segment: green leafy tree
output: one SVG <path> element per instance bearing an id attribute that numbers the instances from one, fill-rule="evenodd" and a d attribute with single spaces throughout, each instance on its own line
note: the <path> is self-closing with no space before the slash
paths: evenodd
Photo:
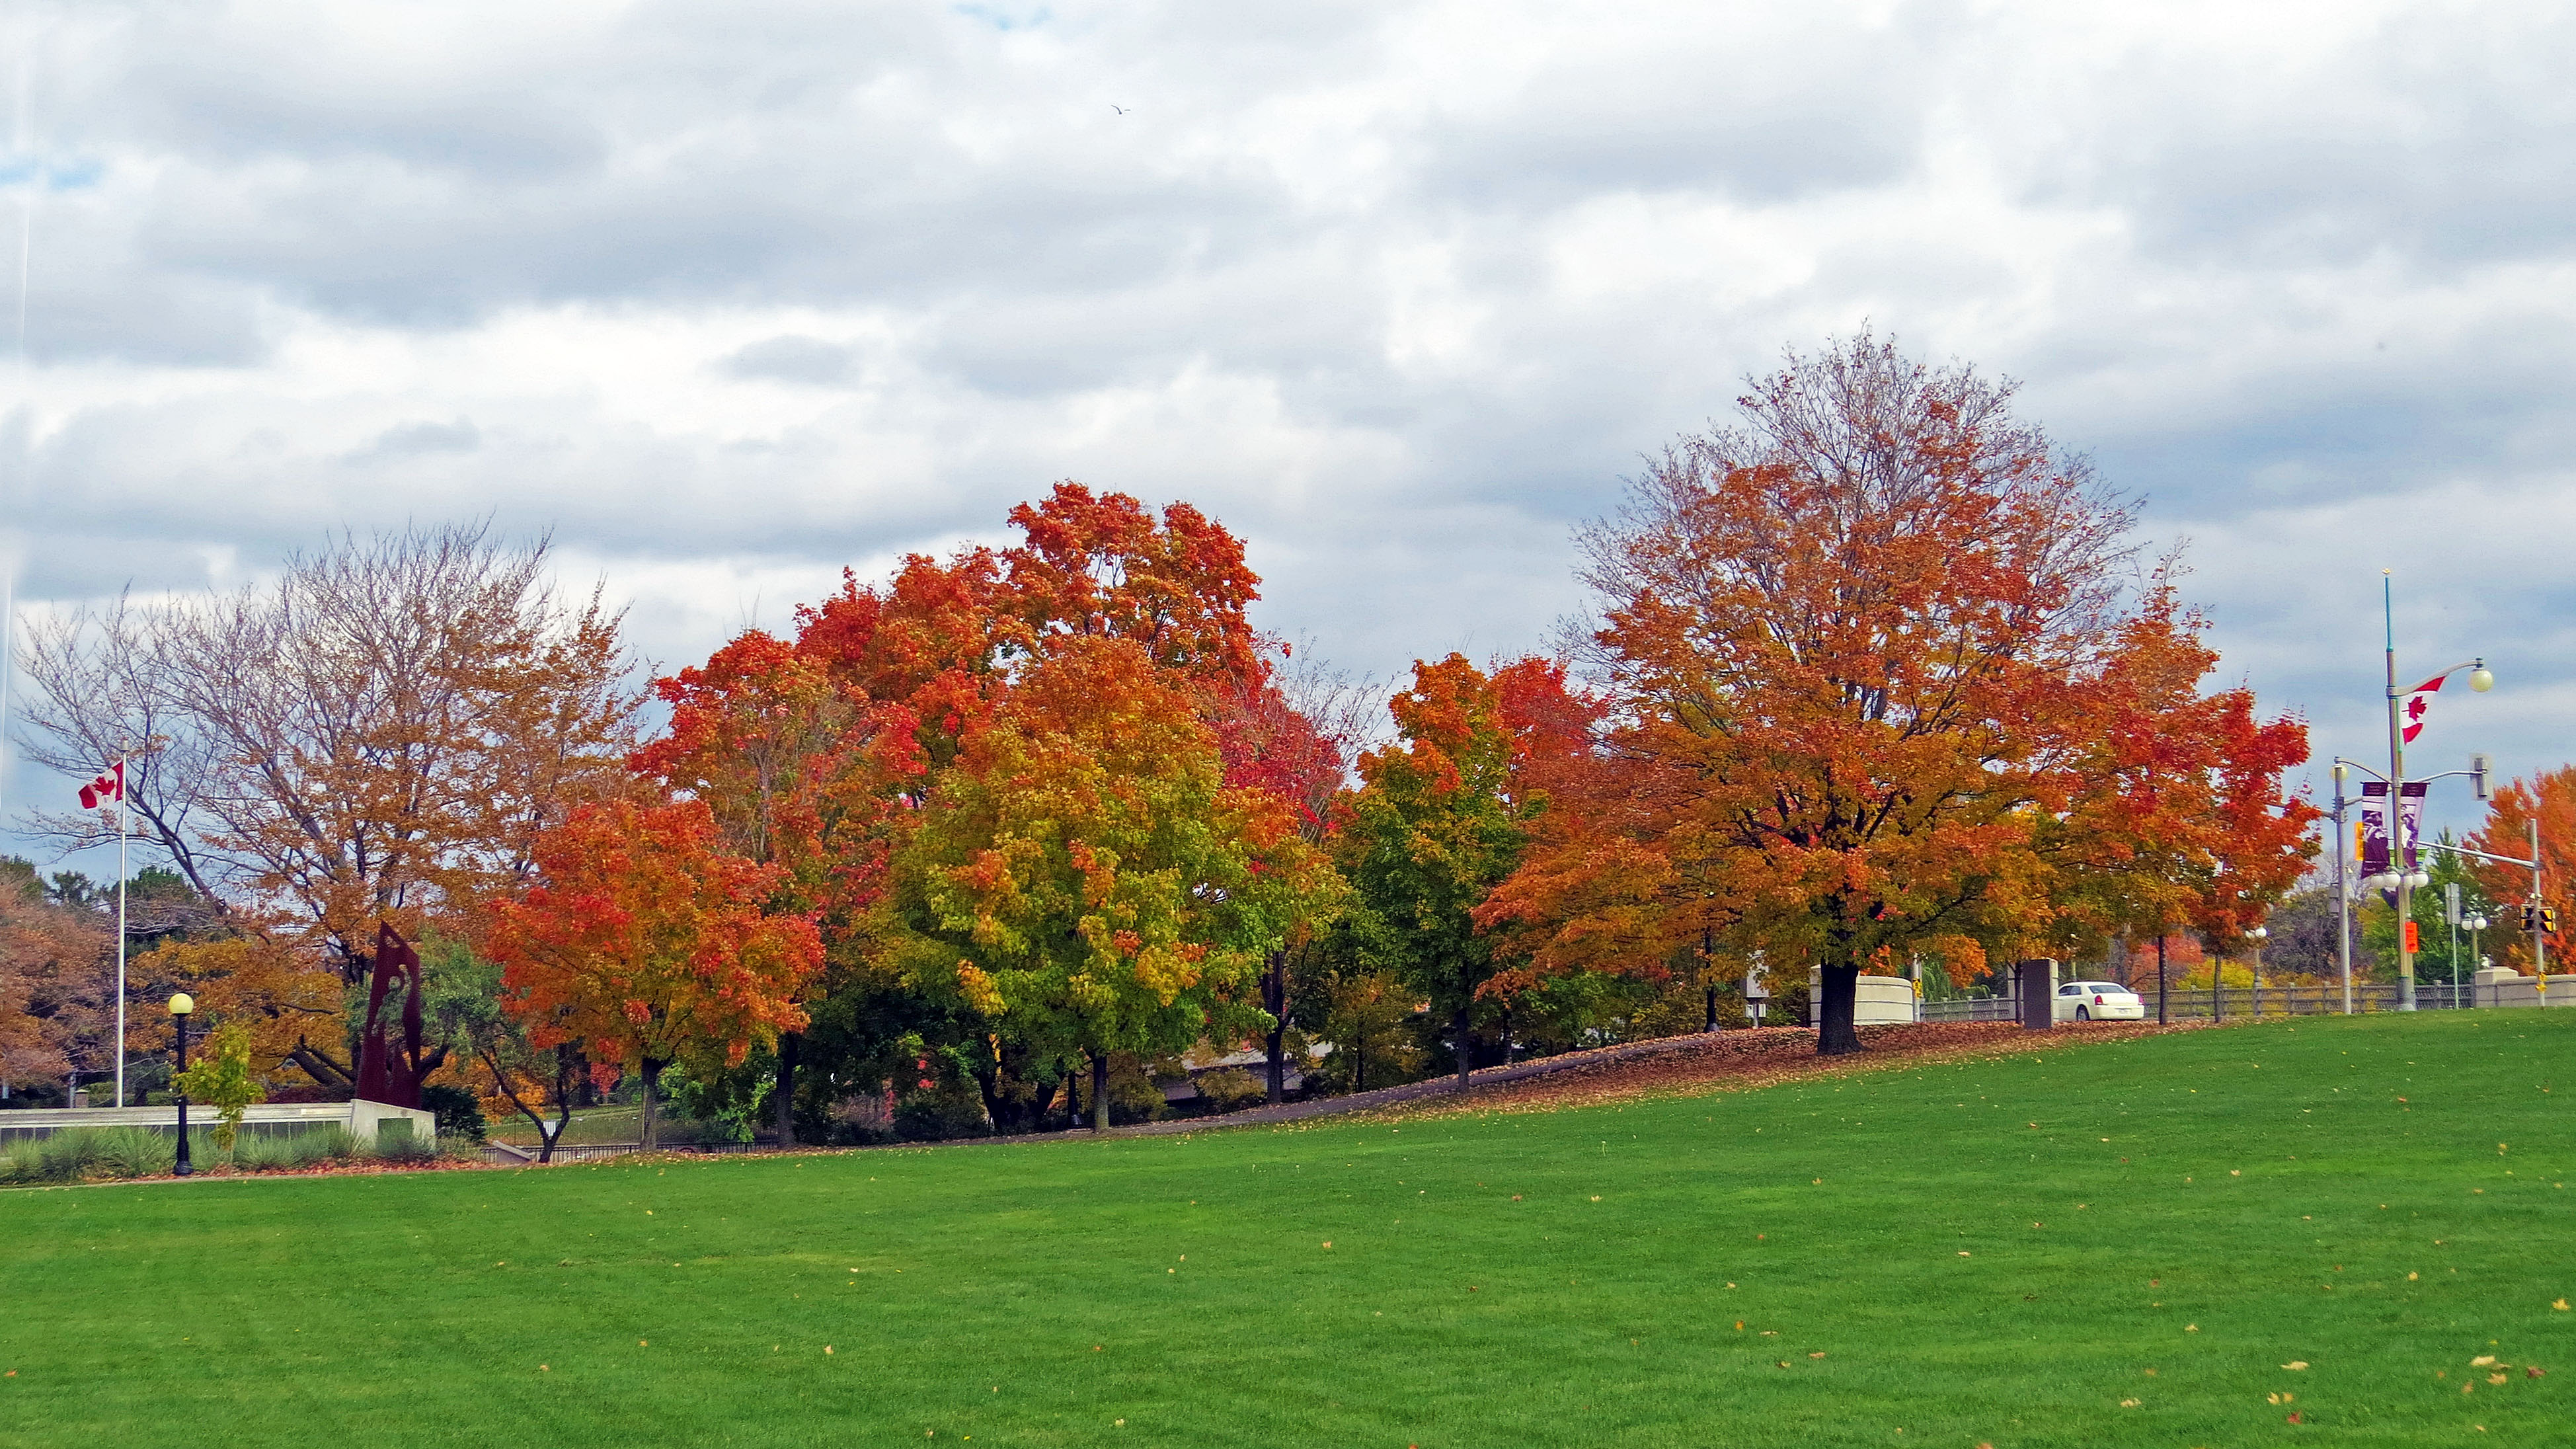
<path id="1" fill-rule="evenodd" d="M 878 934 L 887 961 L 918 989 L 955 999 L 1040 1059 L 1089 1058 L 1095 1126 L 1107 1127 L 1109 1054 L 1171 1055 L 1205 1036 L 1233 1040 L 1267 1028 L 1270 1019 L 1246 1000 L 1261 965 L 1332 886 L 1320 853 L 1299 837 L 1292 808 L 1270 791 L 1226 786 L 1217 745 L 1182 680 L 1168 677 L 1136 641 L 1097 636 L 1054 637 L 987 726 L 972 733 L 896 852 Z"/>
<path id="2" fill-rule="evenodd" d="M 218 1120 L 211 1134 L 217 1148 L 228 1153 L 233 1149 L 247 1107 L 266 1100 L 266 1092 L 252 1071 L 253 1043 L 251 1032 L 242 1024 L 226 1023 L 212 1031 L 196 1064 L 174 1078 L 174 1085 L 193 1103 L 215 1108 Z"/>

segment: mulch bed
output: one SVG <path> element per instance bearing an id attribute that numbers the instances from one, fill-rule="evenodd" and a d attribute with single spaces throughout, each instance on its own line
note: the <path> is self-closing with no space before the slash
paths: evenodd
<path id="1" fill-rule="evenodd" d="M 1647 1096 L 1685 1094 L 1717 1088 L 1748 1089 L 1799 1079 L 1911 1067 L 1932 1061 L 2038 1053 L 2203 1027 L 2099 1022 L 2034 1033 L 2012 1023 L 1911 1023 L 1859 1029 L 1866 1052 L 1834 1058 L 1816 1057 L 1813 1029 L 1788 1027 L 1752 1029 L 1674 1039 L 1661 1051 L 1581 1065 L 1478 1089 L 1468 1097 L 1410 1103 L 1413 1112 L 1551 1110 L 1603 1104 Z"/>

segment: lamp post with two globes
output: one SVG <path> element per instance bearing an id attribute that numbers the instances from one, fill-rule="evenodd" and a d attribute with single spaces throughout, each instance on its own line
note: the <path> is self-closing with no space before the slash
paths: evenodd
<path id="1" fill-rule="evenodd" d="M 2493 688 L 2493 676 L 2481 658 L 2448 667 L 2412 691 L 2400 691 L 2394 650 L 2392 586 L 2389 571 L 2383 569 L 2383 608 L 2385 639 L 2385 687 L 2388 716 L 2389 769 L 2386 777 L 2386 817 L 2389 848 L 2387 872 L 2362 883 L 2394 890 L 2401 1012 L 2416 1010 L 2414 962 L 2415 946 L 2412 936 L 2412 891 L 2429 883 L 2429 874 L 2415 868 L 2406 826 L 2404 757 L 2405 725 L 2401 703 L 2404 694 L 2436 688 L 2453 674 L 2466 670 L 2471 689 L 2482 694 Z M 2472 771 L 2483 791 L 2483 769 Z"/>

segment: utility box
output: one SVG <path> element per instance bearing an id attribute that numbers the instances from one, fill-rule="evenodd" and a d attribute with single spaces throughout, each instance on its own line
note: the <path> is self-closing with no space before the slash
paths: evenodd
<path id="1" fill-rule="evenodd" d="M 2053 999 L 2056 991 L 2058 962 L 2050 957 L 2019 961 L 2014 966 L 2017 1003 L 2021 1025 L 2026 1029 L 2044 1031 L 2054 1029 Z"/>

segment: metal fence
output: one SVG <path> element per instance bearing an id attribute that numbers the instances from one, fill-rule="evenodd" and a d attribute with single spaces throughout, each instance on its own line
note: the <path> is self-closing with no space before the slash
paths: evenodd
<path id="1" fill-rule="evenodd" d="M 2166 999 L 2166 1017 L 2172 1020 L 2232 1020 L 2341 1013 L 2344 1009 L 2344 989 L 2338 985 L 2267 985 L 2260 990 L 2233 987 L 2214 995 L 2208 988 L 2169 990 Z M 1923 1002 L 1921 1011 L 1925 1022 L 2018 1021 L 2015 1001 L 2009 997 L 1975 997 Z M 2422 981 L 2416 986 L 2415 1003 L 2417 1010 L 2463 1009 L 2492 1004 L 2479 1001 L 2474 985 Z M 2352 990 L 2354 1012 L 2381 1012 L 2401 1009 L 2400 988 L 2392 983 L 2356 983 Z M 2152 987 L 2138 991 L 2147 1009 L 2147 1019 L 2156 1020 L 2157 1006 Z"/>

